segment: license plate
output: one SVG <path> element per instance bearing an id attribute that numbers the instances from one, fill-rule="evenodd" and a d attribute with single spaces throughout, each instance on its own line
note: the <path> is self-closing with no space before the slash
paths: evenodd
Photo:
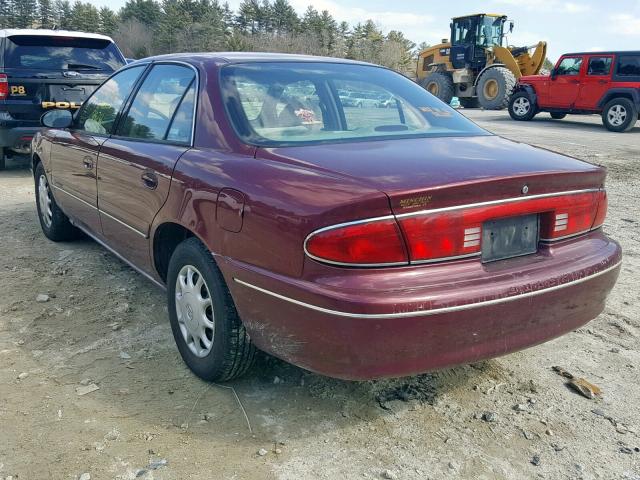
<path id="1" fill-rule="evenodd" d="M 537 251 L 539 238 L 539 222 L 537 213 L 532 215 L 528 215 L 495 220 L 484 222 L 482 230 L 482 262 L 488 262 L 535 253 Z"/>

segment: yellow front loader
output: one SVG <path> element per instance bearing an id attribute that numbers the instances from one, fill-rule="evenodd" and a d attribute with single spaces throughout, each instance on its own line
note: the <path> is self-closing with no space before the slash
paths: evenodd
<path id="1" fill-rule="evenodd" d="M 547 44 L 543 40 L 533 46 L 522 47 L 504 46 L 507 16 L 498 14 L 477 14 L 453 18 L 451 25 L 451 38 L 443 40 L 441 44 L 426 49 L 419 53 L 417 68 L 417 79 L 422 86 L 448 104 L 454 96 L 458 97 L 462 105 L 467 108 L 480 106 L 486 109 L 500 109 L 506 107 L 517 81 L 521 76 L 538 74 L 546 58 Z M 508 22 L 509 34 L 513 31 L 514 22 Z"/>

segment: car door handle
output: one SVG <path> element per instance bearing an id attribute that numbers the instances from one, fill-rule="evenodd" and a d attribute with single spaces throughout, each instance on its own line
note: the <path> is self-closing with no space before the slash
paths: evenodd
<path id="1" fill-rule="evenodd" d="M 599 80 L 598 83 L 602 85 L 605 85 L 609 82 L 606 80 Z"/>
<path id="2" fill-rule="evenodd" d="M 142 174 L 141 177 L 144 186 L 149 189 L 153 190 L 157 187 L 158 183 L 158 179 L 156 174 L 152 172 L 147 171 Z"/>
<path id="3" fill-rule="evenodd" d="M 94 166 L 94 162 L 92 157 L 88 156 L 87 156 L 83 158 L 83 166 L 85 169 L 92 170 Z"/>

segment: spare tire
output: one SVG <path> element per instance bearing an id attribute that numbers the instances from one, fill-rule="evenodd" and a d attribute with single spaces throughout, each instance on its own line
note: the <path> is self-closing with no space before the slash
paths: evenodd
<path id="1" fill-rule="evenodd" d="M 420 83 L 420 85 L 432 94 L 444 102 L 448 104 L 450 103 L 454 95 L 454 84 L 451 75 L 445 72 L 433 72 L 426 76 Z"/>
<path id="2" fill-rule="evenodd" d="M 490 110 L 499 110 L 507 107 L 511 96 L 514 90 L 516 83 L 515 75 L 511 71 L 505 67 L 493 67 L 482 73 L 478 81 L 476 89 L 478 99 L 481 107 Z"/>

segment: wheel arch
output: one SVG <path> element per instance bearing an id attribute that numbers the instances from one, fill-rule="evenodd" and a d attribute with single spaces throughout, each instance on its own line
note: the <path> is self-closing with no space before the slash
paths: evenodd
<path id="1" fill-rule="evenodd" d="M 599 109 L 604 109 L 605 104 L 614 99 L 619 97 L 626 98 L 632 101 L 635 105 L 638 110 L 640 110 L 640 89 L 628 88 L 615 88 L 609 90 L 602 96 L 597 105 Z"/>
<path id="2" fill-rule="evenodd" d="M 169 264 L 170 259 L 178 245 L 185 240 L 192 237 L 196 238 L 206 245 L 206 243 L 194 232 L 190 229 L 179 223 L 171 221 L 166 221 L 156 226 L 154 230 L 151 249 L 153 266 L 161 280 L 166 283 Z"/>
<path id="3" fill-rule="evenodd" d="M 477 87 L 479 80 L 484 73 L 489 70 L 500 67 L 509 69 L 508 68 L 505 64 L 499 63 L 495 63 L 485 67 L 477 74 L 473 84 L 474 87 Z"/>
<path id="4" fill-rule="evenodd" d="M 531 102 L 537 105 L 537 95 L 535 89 L 532 85 L 528 84 L 525 84 L 517 83 L 513 93 L 514 94 L 521 91 L 525 92 L 529 95 Z"/>

